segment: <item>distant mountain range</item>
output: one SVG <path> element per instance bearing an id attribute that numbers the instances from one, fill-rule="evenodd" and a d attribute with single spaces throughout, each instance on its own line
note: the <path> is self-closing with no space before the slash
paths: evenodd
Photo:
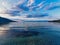
<path id="1" fill-rule="evenodd" d="M 0 26 L 2 24 L 6 24 L 10 22 L 14 22 L 14 21 L 1 17 L 0 18 Z"/>

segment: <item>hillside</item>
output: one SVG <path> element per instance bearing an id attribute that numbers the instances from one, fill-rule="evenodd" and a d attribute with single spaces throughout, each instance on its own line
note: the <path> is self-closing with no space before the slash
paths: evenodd
<path id="1" fill-rule="evenodd" d="M 1 17 L 0 18 L 0 26 L 2 24 L 6 24 L 10 22 L 14 22 L 14 21 Z"/>

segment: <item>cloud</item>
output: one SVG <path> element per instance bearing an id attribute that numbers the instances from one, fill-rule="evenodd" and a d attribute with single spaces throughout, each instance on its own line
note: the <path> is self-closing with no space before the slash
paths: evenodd
<path id="1" fill-rule="evenodd" d="M 28 18 L 36 18 L 47 17 L 49 15 L 46 13 L 42 13 L 44 14 L 40 14 L 30 15 L 25 16 Z"/>
<path id="2" fill-rule="evenodd" d="M 18 1 L 17 5 L 21 5 L 21 4 L 25 3 L 26 0 L 19 0 L 19 3 Z"/>
<path id="3" fill-rule="evenodd" d="M 40 3 L 34 6 L 30 7 L 30 10 L 37 10 L 41 9 L 44 5 L 45 1 L 41 1 Z"/>
<path id="4" fill-rule="evenodd" d="M 26 6 L 28 6 L 28 7 L 32 5 L 35 1 L 33 0 L 29 0 Z"/>
<path id="5" fill-rule="evenodd" d="M 48 14 L 52 17 L 58 19 L 60 19 L 60 8 L 56 8 L 56 9 L 48 11 Z"/>
<path id="6" fill-rule="evenodd" d="M 44 5 L 46 1 L 42 1 L 39 5 L 38 3 L 38 7 L 41 9 Z"/>
<path id="7" fill-rule="evenodd" d="M 15 3 L 15 5 L 12 6 L 13 3 L 9 6 L 9 4 L 6 2 L 3 1 L 3 2 L 1 3 L 2 4 L 2 8 L 0 8 L 0 9 L 3 9 L 3 10 L 0 10 L 0 13 L 2 13 L 3 12 L 3 14 L 0 14 L 0 16 L 3 16 L 4 17 L 4 14 L 5 14 L 5 17 L 14 18 L 15 19 L 16 18 L 16 19 L 19 18 L 21 16 L 21 17 L 25 17 L 25 18 L 32 17 L 33 18 L 37 17 L 37 18 L 41 18 L 41 19 L 49 18 L 50 19 L 50 17 L 49 16 L 51 16 L 54 20 L 57 17 L 58 19 L 57 12 L 55 11 L 54 10 L 56 9 L 58 12 L 60 8 L 60 2 L 51 1 L 51 0 L 48 1 L 49 0 L 45 1 L 44 0 L 42 1 L 42 0 L 19 0 L 18 3 Z M 56 12 L 56 14 L 54 12 Z M 54 15 L 53 17 L 52 15 Z M 58 15 L 59 15 L 59 12 Z M 7 4 L 5 5 L 5 4 Z M 11 8 L 10 7 L 11 6 Z M 7 9 L 5 10 L 5 9 Z M 56 15 L 56 17 L 55 16 Z M 36 2 L 37 1 L 37 2 Z M 39 2 L 38 1 L 39 1 Z M 58 9 L 58 10 L 57 9 Z M 53 12 L 54 11 L 54 12 Z M 8 15 L 9 15 L 9 16 Z M 43 18 L 44 17 L 44 18 Z"/>
<path id="8" fill-rule="evenodd" d="M 53 10 L 60 7 L 60 2 L 52 2 L 46 6 L 45 7 L 44 9 L 47 10 Z"/>
<path id="9" fill-rule="evenodd" d="M 55 6 L 48 9 L 49 10 L 53 10 L 57 8 L 60 8 L 60 6 Z"/>

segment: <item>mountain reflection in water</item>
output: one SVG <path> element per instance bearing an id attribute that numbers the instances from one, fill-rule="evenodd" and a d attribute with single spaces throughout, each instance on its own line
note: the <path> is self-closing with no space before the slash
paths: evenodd
<path id="1" fill-rule="evenodd" d="M 0 26 L 0 45 L 60 45 L 60 24 L 58 23 L 44 22 L 26 22 L 20 21 L 22 22 L 14 22 L 9 24 L 3 25 Z"/>

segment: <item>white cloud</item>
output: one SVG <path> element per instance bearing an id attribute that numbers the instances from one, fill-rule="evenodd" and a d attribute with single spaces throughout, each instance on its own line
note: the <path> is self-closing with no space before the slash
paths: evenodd
<path id="1" fill-rule="evenodd" d="M 42 9 L 41 8 L 45 5 L 47 4 L 45 2 L 47 1 L 42 1 L 42 2 L 35 6 L 30 7 L 30 10 L 33 10 L 31 9 L 37 7 L 36 10 Z M 44 5 L 44 3 L 45 3 L 45 4 Z"/>
<path id="2" fill-rule="evenodd" d="M 48 10 L 48 9 L 53 7 L 56 6 L 60 6 L 60 2 L 51 2 L 51 3 L 46 6 L 45 6 L 44 10 Z"/>
<path id="3" fill-rule="evenodd" d="M 26 0 L 21 0 L 16 4 L 19 5 L 23 4 Z"/>
<path id="4" fill-rule="evenodd" d="M 10 18 L 13 17 L 8 14 L 0 14 L 0 17 Z"/>
<path id="5" fill-rule="evenodd" d="M 38 3 L 39 8 L 42 8 L 44 4 L 46 1 L 42 1 L 39 5 Z"/>
<path id="6" fill-rule="evenodd" d="M 26 6 L 30 6 L 36 1 L 33 0 L 29 0 Z"/>
<path id="7" fill-rule="evenodd" d="M 7 10 L 11 9 L 12 6 L 6 1 L 2 1 L 1 4 L 3 8 Z"/>
<path id="8" fill-rule="evenodd" d="M 4 13 L 11 8 L 9 4 L 8 5 L 7 1 L 4 0 L 0 2 L 0 14 L 3 14 Z"/>

